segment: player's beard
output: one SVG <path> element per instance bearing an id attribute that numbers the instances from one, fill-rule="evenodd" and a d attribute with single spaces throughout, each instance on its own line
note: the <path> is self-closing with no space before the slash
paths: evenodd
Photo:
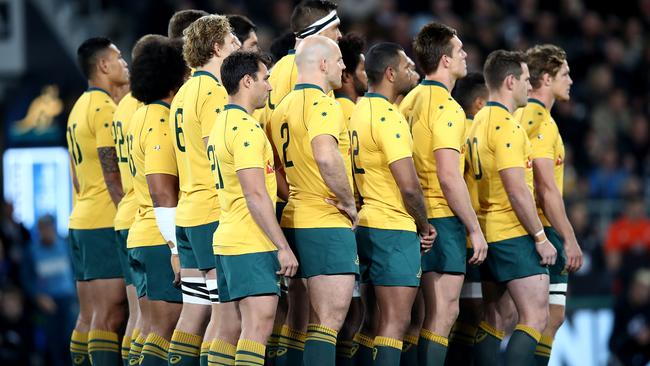
<path id="1" fill-rule="evenodd" d="M 367 89 L 367 87 L 363 85 L 363 84 L 360 79 L 355 76 L 354 78 L 353 76 L 353 85 L 355 92 L 357 96 L 362 96 L 366 93 Z"/>

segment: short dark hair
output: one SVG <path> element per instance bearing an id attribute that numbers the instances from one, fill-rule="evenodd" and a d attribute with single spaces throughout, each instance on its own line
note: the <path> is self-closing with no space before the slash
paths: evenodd
<path id="1" fill-rule="evenodd" d="M 295 36 L 292 32 L 288 32 L 274 39 L 270 47 L 270 52 L 273 57 L 274 62 L 276 62 L 287 54 L 289 50 L 294 48 L 295 42 Z"/>
<path id="2" fill-rule="evenodd" d="M 136 46 L 142 51 L 139 56 L 132 62 L 131 79 L 131 86 L 132 94 L 135 98 L 144 103 L 150 103 L 168 97 L 170 92 L 178 90 L 183 83 L 187 72 L 187 68 L 183 59 L 182 50 L 182 40 L 178 39 L 170 39 L 166 37 L 151 37 L 144 39 L 142 44 Z"/>
<path id="3" fill-rule="evenodd" d="M 455 85 L 452 91 L 452 97 L 459 103 L 466 113 L 470 109 L 472 104 L 479 96 L 483 95 L 487 97 L 488 92 L 483 74 L 478 72 L 467 73 L 466 76 L 456 81 Z"/>
<path id="4" fill-rule="evenodd" d="M 325 16 L 338 7 L 334 2 L 327 0 L 302 0 L 294 9 L 290 20 L 291 30 L 296 33 L 301 31 L 319 19 Z"/>
<path id="5" fill-rule="evenodd" d="M 260 62 L 268 67 L 271 61 L 269 56 L 260 52 L 242 51 L 237 51 L 225 58 L 220 69 L 222 78 L 221 80 L 224 87 L 229 95 L 235 95 L 239 90 L 239 82 L 245 75 L 249 75 L 256 81 Z"/>
<path id="6" fill-rule="evenodd" d="M 450 41 L 457 34 L 456 30 L 446 25 L 435 22 L 431 22 L 423 27 L 414 39 L 413 47 L 418 63 L 426 75 L 436 71 L 443 55 L 451 56 L 453 47 Z"/>
<path id="7" fill-rule="evenodd" d="M 231 15 L 227 15 L 228 20 L 234 34 L 242 44 L 248 39 L 251 31 L 256 31 L 257 29 L 256 25 L 247 17 L 242 15 L 233 14 Z"/>
<path id="8" fill-rule="evenodd" d="M 544 74 L 548 73 L 552 78 L 558 73 L 567 57 L 566 52 L 561 48 L 557 46 L 549 44 L 545 44 L 543 45 L 537 45 L 531 48 L 526 51 L 527 63 L 529 67 L 531 85 L 533 89 L 538 89 L 541 85 L 541 80 Z"/>
<path id="9" fill-rule="evenodd" d="M 517 51 L 496 50 L 489 54 L 484 65 L 484 71 L 483 71 L 488 89 L 493 90 L 497 90 L 501 85 L 507 76 L 512 75 L 519 79 L 523 71 L 521 64 L 526 62 L 526 57 L 524 53 Z"/>
<path id="10" fill-rule="evenodd" d="M 95 68 L 99 55 L 113 44 L 111 40 L 105 37 L 94 37 L 86 40 L 81 44 L 77 50 L 77 60 L 82 73 L 86 79 L 90 79 L 94 74 Z"/>
<path id="11" fill-rule="evenodd" d="M 185 10 L 182 10 L 175 12 L 169 21 L 168 28 L 168 38 L 179 38 L 183 37 L 183 31 L 191 24 L 196 20 L 206 15 L 210 15 L 206 11 L 193 9 L 189 9 Z"/>
<path id="12" fill-rule="evenodd" d="M 346 69 L 342 71 L 353 75 L 357 67 L 361 60 L 360 54 L 361 55 L 365 47 L 365 41 L 359 34 L 355 33 L 348 33 L 339 40 L 339 46 Z"/>
<path id="13" fill-rule="evenodd" d="M 375 85 L 381 82 L 384 76 L 385 70 L 389 67 L 398 68 L 398 60 L 399 51 L 403 51 L 403 49 L 399 44 L 390 42 L 381 42 L 371 47 L 367 53 L 365 61 L 365 67 L 369 85 Z"/>

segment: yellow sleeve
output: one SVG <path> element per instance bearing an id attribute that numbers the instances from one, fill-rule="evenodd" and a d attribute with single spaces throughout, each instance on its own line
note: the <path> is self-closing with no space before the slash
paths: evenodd
<path id="1" fill-rule="evenodd" d="M 227 95 L 225 91 L 221 86 L 217 90 L 213 90 L 206 98 L 203 103 L 199 112 L 199 121 L 201 121 L 201 130 L 202 138 L 209 137 L 210 133 L 218 115 L 224 108 L 227 103 Z"/>
<path id="2" fill-rule="evenodd" d="M 523 129 L 513 123 L 512 123 L 493 131 L 492 137 L 494 146 L 497 171 L 499 171 L 510 168 L 525 168 L 526 152 L 526 142 L 525 133 Z"/>
<path id="3" fill-rule="evenodd" d="M 338 140 L 340 134 L 344 129 L 344 120 L 343 113 L 334 100 L 323 96 L 313 108 L 314 108 L 309 119 L 306 123 L 309 139 L 311 141 L 316 137 L 322 135 L 330 135 Z"/>
<path id="4" fill-rule="evenodd" d="M 373 134 L 376 138 L 379 149 L 381 149 L 385 156 L 388 164 L 407 157 L 412 157 L 412 145 L 411 138 L 406 122 L 403 117 L 395 118 L 397 115 L 392 115 L 384 122 L 379 122 L 379 125 L 373 123 Z"/>
<path id="5" fill-rule="evenodd" d="M 144 175 L 157 174 L 166 174 L 178 176 L 174 147 L 170 137 L 169 127 L 166 123 L 157 123 L 146 131 L 147 135 L 143 142 L 142 146 L 144 153 Z"/>
<path id="6" fill-rule="evenodd" d="M 115 142 L 113 136 L 111 125 L 113 120 L 115 110 L 115 106 L 111 104 L 102 107 L 94 114 L 92 123 L 91 124 L 95 131 L 95 139 L 96 147 L 115 147 Z"/>
<path id="7" fill-rule="evenodd" d="M 231 146 L 231 150 L 233 154 L 234 166 L 235 171 L 250 168 L 264 168 L 265 166 L 264 156 L 265 146 L 267 140 L 261 128 L 257 128 L 252 131 L 243 131 L 238 133 L 234 138 Z"/>
<path id="8" fill-rule="evenodd" d="M 448 104 L 445 106 L 446 110 L 436 119 L 431 118 L 429 123 L 432 127 L 433 150 L 448 148 L 461 152 L 461 147 L 464 142 L 465 132 L 465 115 L 463 110 L 453 110 L 454 108 Z"/>
<path id="9" fill-rule="evenodd" d="M 531 159 L 542 158 L 555 159 L 555 147 L 558 134 L 557 126 L 550 122 L 542 122 L 539 127 L 537 134 L 530 136 L 530 141 L 532 145 L 532 150 Z"/>

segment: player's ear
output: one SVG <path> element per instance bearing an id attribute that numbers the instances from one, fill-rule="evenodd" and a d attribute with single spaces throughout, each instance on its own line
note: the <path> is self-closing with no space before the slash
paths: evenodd
<path id="1" fill-rule="evenodd" d="M 548 73 L 544 73 L 542 76 L 542 83 L 546 86 L 550 86 L 553 80 L 553 77 Z"/>
<path id="2" fill-rule="evenodd" d="M 384 76 L 388 81 L 393 82 L 395 81 L 396 71 L 392 66 L 388 66 L 385 70 L 384 72 Z"/>
<path id="3" fill-rule="evenodd" d="M 103 55 L 104 54 L 100 55 L 99 54 L 96 65 L 97 71 L 98 71 L 103 74 L 109 74 L 110 72 L 110 67 L 108 58 Z"/>
<path id="4" fill-rule="evenodd" d="M 321 71 L 325 73 L 327 73 L 328 69 L 327 60 L 326 58 L 321 58 L 319 66 Z"/>
<path id="5" fill-rule="evenodd" d="M 513 90 L 515 76 L 512 74 L 508 74 L 504 80 L 504 84 L 509 91 Z"/>

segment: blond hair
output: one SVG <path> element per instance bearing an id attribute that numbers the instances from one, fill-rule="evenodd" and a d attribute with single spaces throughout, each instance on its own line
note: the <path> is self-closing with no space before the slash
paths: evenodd
<path id="1" fill-rule="evenodd" d="M 183 31 L 184 39 L 183 54 L 185 61 L 189 67 L 196 68 L 205 65 L 214 55 L 214 44 L 222 45 L 227 35 L 232 32 L 228 19 L 224 16 L 218 15 L 206 15 L 196 20 L 188 27 Z"/>

